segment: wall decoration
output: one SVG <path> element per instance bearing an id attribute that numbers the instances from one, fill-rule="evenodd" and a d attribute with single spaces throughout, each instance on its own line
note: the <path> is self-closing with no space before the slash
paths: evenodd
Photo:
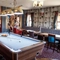
<path id="1" fill-rule="evenodd" d="M 46 7 L 42 8 L 32 9 L 32 13 L 33 11 L 34 15 L 33 20 L 34 18 L 33 23 L 33 27 L 37 27 L 41 26 L 47 28 L 48 28 L 52 29 L 53 27 L 53 25 L 55 13 L 57 10 L 59 13 L 60 9 L 60 6 L 54 6 L 52 7 Z M 31 11 L 31 10 L 29 11 L 30 13 Z M 26 10 L 26 12 L 27 12 L 27 11 Z M 25 19 L 25 18 L 24 17 L 24 19 Z M 47 27 L 47 26 L 48 26 L 49 27 Z"/>

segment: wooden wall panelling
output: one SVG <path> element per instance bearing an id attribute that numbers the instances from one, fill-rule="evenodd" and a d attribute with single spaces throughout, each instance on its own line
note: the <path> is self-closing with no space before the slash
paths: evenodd
<path id="1" fill-rule="evenodd" d="M 2 20 L 0 15 L 0 32 L 2 32 Z M 0 7 L 0 14 L 1 12 L 1 5 Z"/>

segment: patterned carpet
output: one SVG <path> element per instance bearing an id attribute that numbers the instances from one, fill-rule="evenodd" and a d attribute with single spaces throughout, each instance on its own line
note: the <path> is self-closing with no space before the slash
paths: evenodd
<path id="1" fill-rule="evenodd" d="M 60 53 L 55 52 L 57 51 L 52 52 L 54 51 L 50 49 L 47 50 L 47 48 L 44 48 L 42 53 L 43 54 L 38 57 L 41 58 L 48 58 L 59 59 L 60 60 Z"/>

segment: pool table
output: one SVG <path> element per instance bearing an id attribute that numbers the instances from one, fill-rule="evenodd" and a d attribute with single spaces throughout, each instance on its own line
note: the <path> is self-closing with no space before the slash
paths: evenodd
<path id="1" fill-rule="evenodd" d="M 35 57 L 37 53 L 41 54 L 43 50 L 45 43 L 44 41 L 39 41 L 39 40 L 28 37 L 24 36 L 21 36 L 17 34 L 11 33 L 10 35 L 7 33 L 0 33 L 0 54 L 2 54 L 6 59 L 7 60 L 31 60 Z"/>

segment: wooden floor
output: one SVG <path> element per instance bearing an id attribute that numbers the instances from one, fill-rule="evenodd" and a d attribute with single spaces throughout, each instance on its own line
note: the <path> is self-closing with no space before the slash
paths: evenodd
<path id="1" fill-rule="evenodd" d="M 34 60 L 58 60 L 60 59 L 56 59 L 48 58 L 37 58 Z"/>

